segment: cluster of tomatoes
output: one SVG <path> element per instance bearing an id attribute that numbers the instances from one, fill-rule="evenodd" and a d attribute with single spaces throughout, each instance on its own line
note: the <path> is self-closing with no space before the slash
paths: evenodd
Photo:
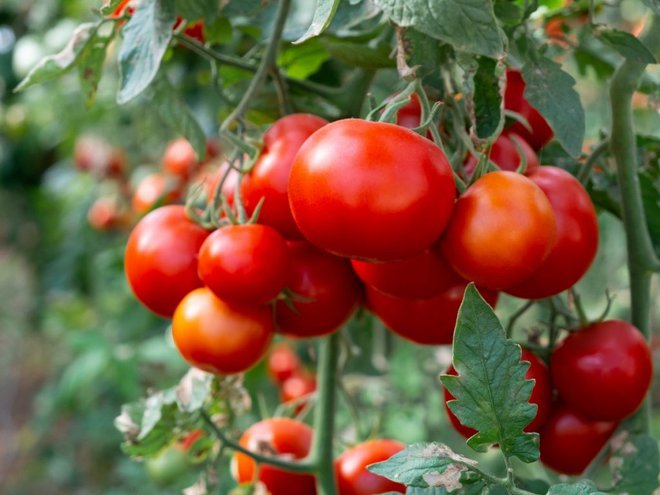
<path id="1" fill-rule="evenodd" d="M 306 407 L 312 394 L 316 391 L 316 378 L 315 374 L 303 366 L 294 349 L 288 344 L 284 342 L 280 342 L 273 347 L 269 354 L 267 362 L 267 369 L 270 377 L 278 387 L 280 394 L 280 400 L 285 405 L 293 407 L 294 412 L 301 413 Z"/>

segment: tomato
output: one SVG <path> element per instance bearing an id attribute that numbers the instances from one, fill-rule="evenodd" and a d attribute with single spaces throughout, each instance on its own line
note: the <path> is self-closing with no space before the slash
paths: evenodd
<path id="1" fill-rule="evenodd" d="M 206 286 L 218 297 L 226 301 L 248 304 L 263 304 L 275 298 L 284 287 L 287 278 L 289 262 L 289 252 L 285 241 L 275 229 L 263 225 L 246 224 L 225 226 L 211 233 L 201 246 L 198 264 L 199 276 Z"/>
<path id="2" fill-rule="evenodd" d="M 111 145 L 103 139 L 95 136 L 87 135 L 77 138 L 74 149 L 74 162 L 76 166 L 80 171 L 89 172 L 100 178 L 114 177 L 113 178 L 122 176 L 126 168 L 126 158 L 122 150 Z"/>
<path id="3" fill-rule="evenodd" d="M 197 255 L 200 247 L 207 236 L 208 232 L 188 219 L 183 206 L 172 205 L 159 208 L 148 214 L 138 223 L 131 233 L 127 243 L 125 255 L 125 273 L 132 290 L 138 300 L 156 314 L 169 318 L 173 315 L 176 308 L 185 295 L 202 284 L 197 274 Z"/>
<path id="4" fill-rule="evenodd" d="M 546 119 L 524 98 L 525 83 L 519 70 L 511 69 L 507 69 L 506 74 L 506 86 L 504 100 L 504 107 L 521 115 L 528 123 L 531 128 L 531 133 L 522 123 L 518 122 L 513 123 L 509 129 L 519 135 L 532 146 L 535 150 L 539 150 L 553 138 L 554 134 Z"/>
<path id="5" fill-rule="evenodd" d="M 179 445 L 174 444 L 167 447 L 154 457 L 146 459 L 145 466 L 149 478 L 159 486 L 164 487 L 172 485 L 178 482 L 184 475 L 190 471 L 192 465 L 187 454 Z"/>
<path id="6" fill-rule="evenodd" d="M 184 34 L 189 37 L 195 39 L 201 43 L 205 43 L 204 24 L 204 20 L 200 20 L 196 22 L 188 25 L 184 28 Z M 178 16 L 174 24 L 172 29 L 176 30 L 184 20 Z"/>
<path id="7" fill-rule="evenodd" d="M 521 360 L 529 362 L 530 366 L 525 375 L 526 380 L 536 380 L 528 403 L 537 405 L 537 410 L 535 418 L 525 427 L 524 431 L 531 432 L 538 432 L 546 422 L 551 412 L 552 394 L 552 388 L 550 378 L 550 373 L 545 363 L 537 356 L 532 352 L 526 349 L 522 349 Z M 449 408 L 447 404 L 449 400 L 454 400 L 456 398 L 445 388 L 444 390 L 445 410 L 450 421 L 455 429 L 466 438 L 473 436 L 477 431 L 469 427 L 463 425 Z M 446 372 L 449 375 L 458 375 L 452 364 Z"/>
<path id="8" fill-rule="evenodd" d="M 133 12 L 135 8 L 132 6 L 133 0 L 121 0 L 113 12 L 113 13 L 108 16 L 110 18 L 116 18 L 120 17 L 125 14 L 125 10 L 130 16 Z M 104 6 L 108 4 L 112 0 L 107 0 L 104 4 Z"/>
<path id="9" fill-rule="evenodd" d="M 296 412 L 300 412 L 305 406 L 310 395 L 316 391 L 317 385 L 316 378 L 313 373 L 303 370 L 299 370 L 282 382 L 280 390 L 280 398 L 282 403 L 290 403 L 295 401 L 297 403 Z"/>
<path id="10" fill-rule="evenodd" d="M 301 369 L 301 364 L 299 359 L 293 348 L 289 344 L 283 343 L 279 343 L 272 348 L 267 361 L 267 370 L 269 375 L 276 383 L 280 384 L 293 375 Z"/>
<path id="11" fill-rule="evenodd" d="M 384 461 L 404 449 L 405 445 L 397 441 L 388 439 L 374 439 L 359 444 L 343 452 L 335 461 L 335 470 L 339 495 L 370 495 L 393 492 L 402 493 L 406 492 L 405 486 L 368 471 L 367 466 L 379 462 Z"/>
<path id="12" fill-rule="evenodd" d="M 541 189 L 527 177 L 511 172 L 499 171 L 483 175 L 459 197 L 449 225 L 441 241 L 443 255 L 458 274 L 482 287 L 500 290 L 511 287 L 530 277 L 541 265 L 548 255 L 556 238 L 556 222 L 551 204 Z"/>
<path id="13" fill-rule="evenodd" d="M 458 281 L 439 295 L 428 299 L 410 299 L 393 297 L 382 293 L 370 287 L 366 288 L 367 308 L 380 318 L 385 326 L 400 336 L 419 344 L 430 345 L 443 345 L 452 343 L 455 325 L 459 308 L 462 301 L 467 282 L 459 279 Z M 496 304 L 498 296 L 497 292 L 480 289 L 482 295 L 492 307 Z"/>
<path id="14" fill-rule="evenodd" d="M 263 197 L 264 203 L 259 218 L 259 223 L 272 226 L 288 239 L 300 239 L 301 235 L 295 223 L 291 213 L 287 189 L 290 171 L 294 157 L 305 140 L 318 129 L 327 124 L 326 120 L 310 114 L 292 114 L 278 120 L 266 132 L 263 137 L 264 141 L 261 154 L 248 176 L 244 178 L 242 185 L 242 197 L 248 213 L 252 214 Z"/>
<path id="15" fill-rule="evenodd" d="M 527 279 L 520 284 L 508 289 L 507 292 L 518 297 L 530 299 L 538 299 L 552 296 L 570 288 L 584 275 L 595 258 L 598 246 L 598 223 L 595 210 L 588 194 L 580 182 L 569 173 L 557 167 L 544 166 L 530 174 L 529 178 L 541 188 L 549 200 L 553 210 L 557 226 L 557 238 L 548 256 L 539 268 Z"/>
<path id="16" fill-rule="evenodd" d="M 437 247 L 432 247 L 418 255 L 405 260 L 381 263 L 375 263 L 357 260 L 351 260 L 354 271 L 365 284 L 385 294 L 397 297 L 416 299 L 425 299 L 437 296 L 458 282 L 462 280 L 444 260 Z"/>
<path id="17" fill-rule="evenodd" d="M 200 170 L 192 180 L 192 187 L 195 188 L 201 186 L 206 193 L 207 201 L 212 202 L 215 197 L 216 190 L 220 182 L 223 178 L 229 165 L 226 161 L 217 166 L 206 166 Z M 240 174 L 236 169 L 231 169 L 222 186 L 222 192 L 225 196 L 227 203 L 231 208 L 234 204 L 234 200 L 236 189 Z"/>
<path id="18" fill-rule="evenodd" d="M 179 352 L 188 363 L 207 372 L 219 374 L 229 374 L 243 372 L 254 366 L 266 353 L 274 334 L 274 325 L 272 317 L 272 311 L 269 306 L 237 305 L 228 303 L 219 299 L 207 288 L 198 288 L 189 293 L 176 308 L 172 324 L 172 335 Z"/>
<path id="19" fill-rule="evenodd" d="M 132 202 L 132 208 L 136 213 L 143 214 L 162 204 L 170 204 L 178 202 L 182 199 L 182 194 L 177 185 L 169 178 L 159 173 L 154 173 L 146 176 L 139 182 L 133 193 Z"/>
<path id="20" fill-rule="evenodd" d="M 102 197 L 95 200 L 93 204 L 89 208 L 87 216 L 90 226 L 96 230 L 101 231 L 106 231 L 116 227 L 122 223 L 122 219 L 117 202 L 114 198 L 108 197 Z"/>
<path id="21" fill-rule="evenodd" d="M 558 404 L 553 407 L 549 418 L 540 432 L 540 457 L 543 464 L 562 474 L 577 475 L 582 473 L 594 459 L 607 442 L 617 427 L 617 423 L 610 421 L 593 421 L 586 418 L 566 405 Z"/>
<path id="22" fill-rule="evenodd" d="M 284 301 L 278 301 L 276 307 L 276 321 L 279 331 L 293 337 L 313 337 L 329 334 L 337 330 L 353 313 L 357 307 L 361 295 L 359 282 L 353 273 L 348 261 L 323 252 L 304 242 L 289 243 L 291 263 L 286 287 L 294 294 L 292 302 L 296 310 L 291 310 Z"/>
<path id="23" fill-rule="evenodd" d="M 396 124 L 411 129 L 419 127 L 421 123 L 421 116 L 422 110 L 418 95 L 417 94 L 413 94 L 408 104 L 399 109 L 396 116 Z"/>
<path id="24" fill-rule="evenodd" d="M 552 354 L 551 363 L 553 382 L 560 396 L 565 403 L 588 418 L 595 420 L 617 421 L 627 417 L 639 408 L 651 385 L 653 370 L 652 355 L 649 347 L 643 336 L 636 327 L 622 320 L 610 320 L 593 324 L 574 332 L 561 342 Z"/>
<path id="25" fill-rule="evenodd" d="M 180 138 L 168 143 L 163 155 L 162 161 L 164 171 L 182 180 L 187 180 L 192 174 L 198 166 L 198 162 L 195 151 L 191 144 L 184 138 Z"/>
<path id="26" fill-rule="evenodd" d="M 494 163 L 502 170 L 516 172 L 522 163 L 521 153 L 525 157 L 526 165 L 525 175 L 529 175 L 541 166 L 537 154 L 525 140 L 513 132 L 509 133 L 502 133 L 492 144 L 490 151 L 489 159 Z M 465 165 L 465 171 L 468 176 L 472 175 L 478 163 L 477 157 L 470 155 Z"/>
<path id="27" fill-rule="evenodd" d="M 289 459 L 303 459 L 308 455 L 311 445 L 313 432 L 311 428 L 302 422 L 286 418 L 270 418 L 258 422 L 245 431 L 240 440 L 240 445 L 253 452 L 268 455 L 275 455 L 285 457 Z M 258 480 L 264 484 L 271 495 L 316 495 L 315 478 L 310 474 L 303 474 L 293 473 L 265 464 L 259 465 Z M 237 452 L 234 457 L 234 475 L 239 483 L 247 483 L 255 480 L 255 474 L 256 464 L 252 458 Z"/>

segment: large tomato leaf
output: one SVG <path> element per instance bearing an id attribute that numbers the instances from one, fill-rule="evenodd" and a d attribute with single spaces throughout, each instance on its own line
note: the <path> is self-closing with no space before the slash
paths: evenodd
<path id="1" fill-rule="evenodd" d="M 605 495 L 603 492 L 599 491 L 595 485 L 589 480 L 583 480 L 573 484 L 559 484 L 551 486 L 547 494 L 548 495 Z"/>
<path id="2" fill-rule="evenodd" d="M 639 39 L 630 33 L 624 31 L 613 29 L 605 29 L 598 32 L 599 39 L 618 52 L 627 59 L 637 62 L 647 64 L 653 64 L 657 63 L 656 57 Z"/>
<path id="3" fill-rule="evenodd" d="M 474 106 L 474 114 L 476 133 L 479 138 L 485 139 L 491 136 L 499 129 L 503 119 L 502 108 L 502 97 L 500 91 L 500 83 L 497 64 L 495 60 L 481 56 L 478 63 L 478 68 L 474 76 L 474 94 L 473 98 Z"/>
<path id="4" fill-rule="evenodd" d="M 84 46 L 80 52 L 77 67 L 83 95 L 85 99 L 85 103 L 87 107 L 91 107 L 95 103 L 97 89 L 103 73 L 103 67 L 108 47 L 110 43 L 114 38 L 117 24 L 113 24 L 111 32 L 105 34 L 102 29 L 96 29 L 89 40 Z"/>
<path id="5" fill-rule="evenodd" d="M 331 23 L 340 3 L 340 0 L 317 0 L 313 18 L 311 23 L 306 32 L 292 43 L 299 44 L 313 37 L 320 35 Z"/>
<path id="6" fill-rule="evenodd" d="M 219 9 L 219 2 L 216 0 L 176 0 L 176 9 L 178 14 L 188 21 L 195 21 L 199 19 L 204 19 L 212 22 L 217 16 Z"/>
<path id="7" fill-rule="evenodd" d="M 627 431 L 623 431 L 614 438 L 611 443 L 613 452 L 609 462 L 611 468 L 614 485 L 612 492 L 617 493 L 628 493 L 638 495 L 652 495 L 659 486 L 658 474 L 660 470 L 660 454 L 657 440 L 651 436 L 642 434 L 632 435 Z"/>

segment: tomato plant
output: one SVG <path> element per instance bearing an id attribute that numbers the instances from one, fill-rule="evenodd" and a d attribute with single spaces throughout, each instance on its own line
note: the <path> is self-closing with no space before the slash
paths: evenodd
<path id="1" fill-rule="evenodd" d="M 525 140 L 513 132 L 507 132 L 500 135 L 493 143 L 490 149 L 489 160 L 497 165 L 501 170 L 516 172 L 524 162 L 525 165 L 525 174 L 529 175 L 541 166 L 537 154 Z M 476 168 L 478 160 L 475 156 L 471 155 L 468 159 L 465 165 L 465 172 L 468 176 L 472 175 Z"/>

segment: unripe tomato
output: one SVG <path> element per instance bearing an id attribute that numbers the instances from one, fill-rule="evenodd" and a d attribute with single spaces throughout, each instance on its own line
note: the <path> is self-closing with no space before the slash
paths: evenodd
<path id="1" fill-rule="evenodd" d="M 523 138 L 512 132 L 507 133 L 502 133 L 493 143 L 491 147 L 489 159 L 498 166 L 501 170 L 515 172 L 522 164 L 521 152 L 525 159 L 526 163 L 525 175 L 529 175 L 539 168 L 540 164 L 537 154 L 534 150 Z M 465 165 L 465 171 L 468 176 L 472 175 L 478 163 L 477 157 L 470 155 Z"/>
<path id="2" fill-rule="evenodd" d="M 275 298 L 283 288 L 287 278 L 289 262 L 289 252 L 285 241 L 275 229 L 264 225 L 246 224 L 225 226 L 215 231 L 207 237 L 200 249 L 198 266 L 200 279 L 217 297 L 230 302 L 248 304 L 263 304 Z"/>
<path id="3" fill-rule="evenodd" d="M 168 143 L 163 155 L 162 161 L 164 171 L 184 181 L 190 177 L 198 166 L 198 162 L 195 151 L 191 144 L 184 138 L 179 138 Z"/>
<path id="4" fill-rule="evenodd" d="M 467 282 L 460 279 L 439 295 L 429 299 L 414 299 L 398 298 L 384 294 L 368 286 L 366 290 L 367 305 L 368 309 L 378 316 L 386 327 L 402 337 L 417 343 L 427 345 L 446 345 L 452 343 L 459 308 L 462 301 Z M 480 289 L 482 295 L 490 305 L 494 307 L 498 298 L 498 292 Z"/>
<path id="5" fill-rule="evenodd" d="M 150 211 L 155 207 L 175 203 L 180 201 L 182 195 L 180 190 L 174 182 L 169 178 L 159 173 L 154 173 L 146 176 L 139 182 L 133 193 L 132 202 L 132 208 L 136 213 L 143 214 Z"/>
<path id="6" fill-rule="evenodd" d="M 179 445 L 170 445 L 154 457 L 148 458 L 145 462 L 145 467 L 149 478 L 162 487 L 166 487 L 174 484 L 190 471 L 192 465 L 188 456 L 185 450 L 181 449 Z"/>
<path id="7" fill-rule="evenodd" d="M 293 375 L 301 369 L 301 364 L 299 359 L 293 348 L 289 344 L 283 343 L 279 343 L 271 349 L 267 362 L 267 370 L 269 375 L 276 383 L 280 384 Z"/>
<path id="8" fill-rule="evenodd" d="M 519 70 L 511 69 L 507 69 L 506 74 L 506 86 L 504 100 L 504 107 L 521 115 L 529 124 L 531 128 L 531 132 L 521 122 L 515 122 L 509 129 L 519 135 L 532 146 L 535 150 L 539 150 L 552 139 L 554 135 L 553 131 L 545 119 L 527 100 L 524 96 L 525 83 Z"/>
<path id="9" fill-rule="evenodd" d="M 556 238 L 556 223 L 551 204 L 541 189 L 530 180 L 522 175 L 505 171 L 499 171 L 486 174 L 480 178 L 459 197 L 449 225 L 441 241 L 443 255 L 458 274 L 482 287 L 499 290 L 511 287 L 530 277 L 541 265 L 548 255 Z"/>
<path id="10" fill-rule="evenodd" d="M 562 400 L 573 409 L 588 418 L 595 420 L 617 421 L 626 418 L 639 408 L 650 387 L 653 371 L 652 355 L 648 345 L 640 331 L 632 325 L 622 320 L 610 320 L 593 324 L 572 333 L 562 341 L 552 354 L 551 363 L 553 382 Z"/>
<path id="11" fill-rule="evenodd" d="M 562 474 L 575 475 L 581 474 L 589 465 L 605 445 L 617 427 L 617 423 L 612 421 L 593 421 L 586 418 L 566 405 L 556 404 L 553 409 L 545 425 L 540 432 L 540 459 L 545 465 Z"/>
<path id="12" fill-rule="evenodd" d="M 294 157 L 305 140 L 317 130 L 327 124 L 326 120 L 310 114 L 293 114 L 282 118 L 273 124 L 263 136 L 263 148 L 260 156 L 254 165 L 249 175 L 244 178 L 242 185 L 242 197 L 248 214 L 252 214 L 263 197 L 264 203 L 259 218 L 259 222 L 277 229 L 286 239 L 301 239 L 302 237 L 294 220 L 289 206 L 288 187 L 289 176 Z"/>
<path id="13" fill-rule="evenodd" d="M 527 432 L 539 432 L 548 419 L 551 412 L 552 396 L 552 388 L 550 378 L 550 373 L 545 363 L 537 356 L 532 352 L 526 349 L 522 349 L 521 360 L 529 362 L 530 366 L 525 375 L 526 380 L 536 380 L 528 403 L 537 405 L 536 417 L 523 429 Z M 463 425 L 449 408 L 447 403 L 456 398 L 444 387 L 445 410 L 450 421 L 455 429 L 465 438 L 469 438 L 478 432 L 469 427 Z M 458 375 L 452 364 L 445 373 L 449 375 Z"/>
<path id="14" fill-rule="evenodd" d="M 299 370 L 282 382 L 280 390 L 280 396 L 281 402 L 285 404 L 296 401 L 298 404 L 296 408 L 296 412 L 300 412 L 305 407 L 308 397 L 316 391 L 317 384 L 315 375 L 305 370 Z"/>
<path id="15" fill-rule="evenodd" d="M 418 255 L 434 243 L 445 228 L 454 206 L 455 188 L 452 169 L 445 155 L 435 144 L 413 132 L 398 125 L 354 119 L 346 119 L 331 123 L 314 133 L 301 148 L 294 161 L 289 182 L 290 203 L 297 224 L 304 236 L 314 244 L 337 255 L 376 261 L 395 261 Z"/>
<path id="16" fill-rule="evenodd" d="M 378 263 L 356 260 L 351 260 L 354 271 L 365 284 L 385 294 L 396 297 L 414 299 L 428 299 L 439 295 L 462 280 L 453 270 L 442 257 L 437 247 L 432 247 L 418 255 L 401 261 Z"/>
<path id="17" fill-rule="evenodd" d="M 270 418 L 256 423 L 244 432 L 240 440 L 240 445 L 253 452 L 268 455 L 273 455 L 285 457 L 289 459 L 303 459 L 308 455 L 311 445 L 313 432 L 311 428 L 302 422 L 286 418 Z M 260 464 L 257 479 L 263 483 L 271 495 L 316 495 L 315 478 L 310 474 L 303 474 L 293 473 L 265 464 Z M 239 483 L 247 483 L 255 480 L 256 462 L 244 454 L 236 453 L 234 457 L 234 476 Z"/>
<path id="18" fill-rule="evenodd" d="M 584 275 L 595 258 L 598 246 L 598 223 L 594 207 L 587 192 L 577 179 L 564 170 L 557 167 L 544 166 L 530 174 L 529 178 L 541 188 L 549 200 L 553 210 L 557 226 L 557 238 L 548 256 L 539 268 L 527 279 L 520 284 L 508 289 L 507 292 L 518 297 L 530 299 L 538 299 L 552 296 L 570 288 Z"/>
<path id="19" fill-rule="evenodd" d="M 367 470 L 367 466 L 379 462 L 384 461 L 404 449 L 405 445 L 397 441 L 388 439 L 376 439 L 361 443 L 343 452 L 335 461 L 335 470 L 339 495 L 370 495 L 393 492 L 400 493 L 406 493 L 405 486 L 378 475 Z"/>
<path id="20" fill-rule="evenodd" d="M 186 217 L 184 206 L 171 205 L 159 208 L 148 214 L 138 223 L 131 233 L 127 243 L 125 257 L 125 273 L 132 290 L 138 300 L 156 314 L 169 318 L 173 315 L 176 308 L 185 295 L 202 284 L 197 274 L 197 255 L 200 247 L 209 233 Z"/>
<path id="21" fill-rule="evenodd" d="M 360 297 L 360 285 L 347 260 L 323 252 L 304 242 L 291 242 L 289 246 L 291 263 L 286 287 L 294 294 L 292 302 L 297 311 L 293 311 L 284 301 L 278 301 L 276 307 L 276 321 L 279 331 L 292 337 L 314 337 L 329 334 L 337 330 L 353 313 L 357 307 Z"/>
<path id="22" fill-rule="evenodd" d="M 172 325 L 172 335 L 179 352 L 188 363 L 207 372 L 219 374 L 229 374 L 243 372 L 254 366 L 266 353 L 274 334 L 274 326 L 271 307 L 267 306 L 240 305 L 230 304 L 217 298 L 209 289 L 204 287 L 192 291 L 178 305 L 174 314 Z"/>

